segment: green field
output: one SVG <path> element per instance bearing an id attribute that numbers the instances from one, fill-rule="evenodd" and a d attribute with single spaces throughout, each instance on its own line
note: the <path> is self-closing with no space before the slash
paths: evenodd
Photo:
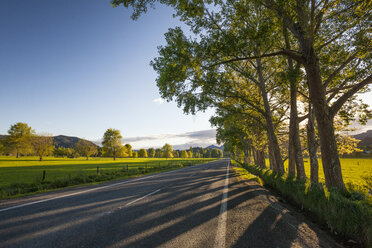
<path id="1" fill-rule="evenodd" d="M 4 156 L 0 156 L 0 187 L 7 186 L 16 183 L 32 183 L 41 181 L 44 169 L 46 172 L 46 176 L 45 180 L 52 181 L 69 177 L 73 177 L 79 175 L 97 175 L 97 166 L 101 170 L 102 168 L 102 173 L 107 173 L 119 171 L 124 171 L 128 168 L 129 170 L 138 169 L 147 169 L 153 171 L 166 167 L 166 166 L 171 167 L 177 165 L 186 165 L 209 162 L 216 159 L 173 159 L 141 158 L 117 158 L 115 161 L 111 158 L 91 158 L 87 160 L 84 158 L 61 158 L 47 157 L 42 161 L 38 161 L 38 157 L 23 157 L 19 158 Z"/>
<path id="2" fill-rule="evenodd" d="M 372 176 L 372 158 L 341 158 L 341 165 L 343 177 L 345 184 L 351 183 L 357 185 L 361 186 L 365 184 L 365 183 L 362 177 L 367 176 Z M 304 159 L 304 163 L 305 167 L 306 175 L 309 179 L 310 175 L 310 159 Z M 324 175 L 323 171 L 322 162 L 319 158 L 319 180 L 324 182 Z M 288 160 L 286 160 L 284 165 L 286 170 L 288 170 Z M 269 166 L 269 162 L 267 159 L 266 162 L 267 166 Z"/>

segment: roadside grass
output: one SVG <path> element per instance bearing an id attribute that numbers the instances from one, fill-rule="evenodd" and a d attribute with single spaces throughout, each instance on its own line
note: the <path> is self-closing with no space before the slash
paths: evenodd
<path id="1" fill-rule="evenodd" d="M 315 221 L 330 230 L 337 235 L 347 240 L 351 239 L 359 242 L 366 247 L 372 247 L 372 199 L 369 195 L 359 191 L 349 190 L 349 192 L 341 192 L 335 189 L 328 189 L 322 184 L 311 184 L 309 180 L 297 180 L 286 175 L 280 176 L 268 169 L 263 169 L 253 165 L 242 164 L 241 166 L 253 175 L 260 177 L 264 186 L 269 188 L 280 195 L 290 203 L 296 206 L 308 215 Z"/>
<path id="2" fill-rule="evenodd" d="M 216 159 L 169 159 L 147 158 L 119 158 L 114 161 L 112 158 L 92 158 L 89 160 L 82 158 L 68 159 L 70 158 L 56 158 L 48 157 L 43 161 L 38 161 L 38 157 L 24 157 L 17 159 L 13 157 L 3 157 L 0 157 L 0 199 L 12 198 L 61 188 L 71 186 L 89 184 L 93 184 L 117 179 L 121 179 L 159 172 L 171 170 L 187 166 L 209 162 Z M 44 170 L 46 179 L 42 180 Z"/>

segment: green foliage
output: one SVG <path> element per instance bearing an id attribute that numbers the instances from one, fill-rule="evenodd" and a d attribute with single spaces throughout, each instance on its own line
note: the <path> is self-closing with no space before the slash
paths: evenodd
<path id="1" fill-rule="evenodd" d="M 211 157 L 214 158 L 222 158 L 223 156 L 223 151 L 221 149 L 213 148 L 211 152 Z"/>
<path id="2" fill-rule="evenodd" d="M 89 157 L 93 155 L 97 154 L 98 151 L 96 146 L 90 142 L 82 139 L 78 141 L 76 145 L 76 150 L 81 156 L 85 156 L 87 159 L 88 161 L 88 157 Z"/>
<path id="3" fill-rule="evenodd" d="M 181 158 L 188 158 L 189 156 L 188 152 L 185 150 L 184 149 L 181 153 Z"/>
<path id="4" fill-rule="evenodd" d="M 130 144 L 126 144 L 124 145 L 125 147 L 126 156 L 131 157 L 133 156 L 132 151 L 132 146 Z"/>
<path id="5" fill-rule="evenodd" d="M 119 130 L 113 129 L 110 128 L 109 130 L 108 128 L 104 134 L 102 143 L 104 151 L 105 151 L 107 155 L 112 156 L 114 160 L 119 154 L 119 153 L 123 151 L 122 144 L 122 137 Z"/>
<path id="6" fill-rule="evenodd" d="M 158 149 L 155 150 L 155 157 L 157 158 L 161 158 L 162 156 L 162 150 L 158 148 Z"/>
<path id="7" fill-rule="evenodd" d="M 167 144 L 166 144 L 162 147 L 161 151 L 162 149 L 162 157 L 165 158 L 173 158 L 173 147 L 171 145 Z"/>
<path id="8" fill-rule="evenodd" d="M 140 149 L 138 152 L 138 157 L 143 158 L 147 158 L 148 156 L 148 154 L 146 150 L 144 149 Z"/>
<path id="9" fill-rule="evenodd" d="M 139 154 L 138 156 L 138 152 L 134 151 L 132 153 L 132 157 L 134 158 L 138 158 Z"/>
<path id="10" fill-rule="evenodd" d="M 26 123 L 19 122 L 13 125 L 12 125 L 8 131 L 9 136 L 8 136 L 6 140 L 7 148 L 8 148 L 10 153 L 15 154 L 16 154 L 17 158 L 20 154 L 27 154 L 31 153 L 32 149 L 32 145 L 31 143 L 33 136 L 35 132 Z"/>
<path id="11" fill-rule="evenodd" d="M 155 149 L 153 148 L 149 148 L 147 152 L 148 153 L 148 157 L 150 158 L 154 158 L 155 156 Z"/>
<path id="12" fill-rule="evenodd" d="M 53 138 L 51 135 L 43 134 L 41 135 L 34 135 L 31 142 L 33 147 L 33 149 L 36 155 L 39 156 L 40 160 L 41 161 L 43 157 L 48 155 L 52 154 L 54 149 Z"/>

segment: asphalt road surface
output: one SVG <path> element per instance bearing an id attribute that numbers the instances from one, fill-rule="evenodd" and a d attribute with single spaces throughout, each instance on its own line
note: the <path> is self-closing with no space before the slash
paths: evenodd
<path id="1" fill-rule="evenodd" d="M 178 247 L 257 247 L 261 248 L 280 247 L 340 247 L 337 243 L 298 213 L 282 204 L 268 191 L 255 182 L 246 182 L 238 180 L 231 167 L 229 160 L 225 159 L 205 164 L 153 175 L 92 186 L 82 187 L 0 202 L 0 247 Z"/>

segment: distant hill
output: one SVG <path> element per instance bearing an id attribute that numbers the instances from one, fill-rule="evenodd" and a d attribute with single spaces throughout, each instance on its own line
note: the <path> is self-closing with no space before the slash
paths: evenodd
<path id="1" fill-rule="evenodd" d="M 63 135 L 53 136 L 55 146 L 58 147 L 72 148 L 75 147 L 76 143 L 81 139 L 77 137 L 65 136 Z M 0 135 L 0 140 L 4 139 L 8 136 L 6 135 Z M 98 147 L 95 143 L 91 142 L 93 145 Z"/>
<path id="2" fill-rule="evenodd" d="M 224 145 L 220 146 L 211 145 L 205 148 L 214 149 L 214 148 L 221 149 L 223 152 L 224 150 L 224 146 L 222 146 Z"/>
<path id="3" fill-rule="evenodd" d="M 54 136 L 54 142 L 56 147 L 60 147 L 71 148 L 75 147 L 76 143 L 81 139 L 77 137 L 73 137 L 69 136 L 60 135 L 58 136 Z M 90 141 L 89 141 L 91 144 L 98 147 L 97 145 Z"/>
<path id="4" fill-rule="evenodd" d="M 361 146 L 368 146 L 372 145 L 372 130 L 368 130 L 368 131 L 355 135 L 352 135 L 352 137 L 357 138 L 355 139 L 361 140 L 358 144 L 359 148 Z"/>

